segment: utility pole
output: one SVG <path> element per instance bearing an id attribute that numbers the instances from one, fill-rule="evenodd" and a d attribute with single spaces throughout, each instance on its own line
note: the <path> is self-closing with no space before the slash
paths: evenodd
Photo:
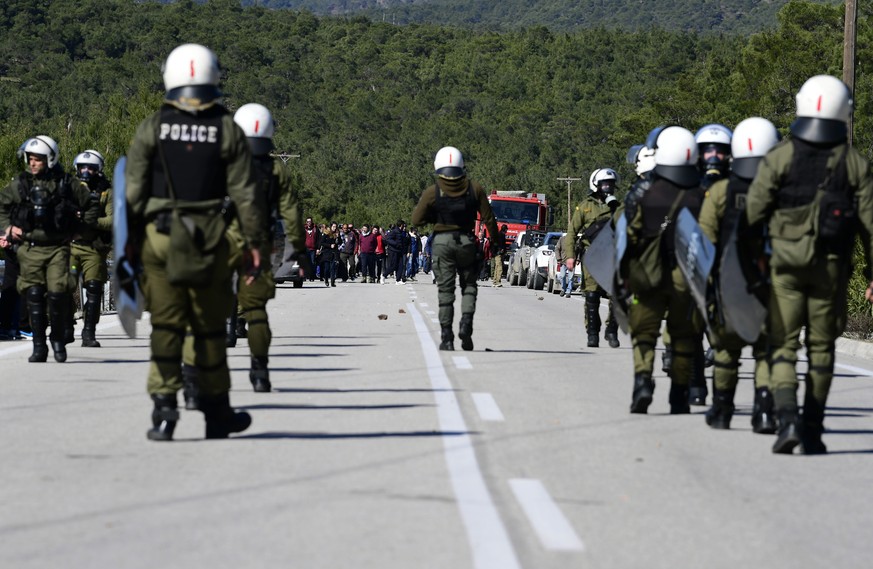
<path id="1" fill-rule="evenodd" d="M 302 156 L 299 154 L 275 153 L 271 153 L 272 156 L 280 158 L 284 162 L 282 163 L 287 165 L 289 159 L 294 158 L 299 158 Z"/>
<path id="2" fill-rule="evenodd" d="M 571 186 L 572 182 L 577 181 L 581 181 L 581 178 L 567 177 L 560 177 L 555 180 L 566 182 L 567 186 L 567 228 L 569 229 L 570 222 L 571 216 Z"/>
<path id="3" fill-rule="evenodd" d="M 857 6 L 858 0 L 846 0 L 845 5 L 844 39 L 843 60 L 843 80 L 850 90 L 850 94 L 854 100 L 855 84 L 856 33 L 857 13 Z M 848 122 L 848 141 L 850 145 L 853 140 L 853 113 L 851 113 Z"/>

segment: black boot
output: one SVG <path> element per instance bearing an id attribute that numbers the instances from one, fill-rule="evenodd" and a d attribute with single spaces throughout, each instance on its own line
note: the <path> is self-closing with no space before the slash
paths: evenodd
<path id="1" fill-rule="evenodd" d="M 49 314 L 52 324 L 49 338 L 54 355 L 54 359 L 61 364 L 67 360 L 66 344 L 66 339 L 68 327 L 68 321 L 69 297 L 68 293 L 47 293 L 47 301 Z"/>
<path id="2" fill-rule="evenodd" d="M 179 416 L 177 408 L 176 394 L 153 394 L 151 397 L 154 403 L 154 408 L 152 412 L 152 427 L 147 433 L 147 439 L 155 441 L 171 441 Z"/>
<path id="3" fill-rule="evenodd" d="M 702 345 L 697 345 L 694 350 L 694 354 L 692 360 L 692 375 L 689 387 L 689 404 L 693 406 L 705 406 L 708 392 L 705 374 L 704 355 Z"/>
<path id="4" fill-rule="evenodd" d="M 85 283 L 86 293 L 86 301 L 83 307 L 83 320 L 84 326 L 82 332 L 82 347 L 101 347 L 100 343 L 96 340 L 96 328 L 100 315 L 100 305 L 103 289 L 103 283 L 96 280 L 90 280 Z"/>
<path id="5" fill-rule="evenodd" d="M 812 397 L 811 391 L 809 388 L 806 393 L 802 416 L 801 435 L 801 446 L 803 454 L 810 455 L 827 454 L 827 449 L 822 440 L 822 435 L 824 431 L 823 423 L 825 408 L 819 402 Z"/>
<path id="6" fill-rule="evenodd" d="M 268 357 L 251 357 L 251 367 L 249 375 L 251 383 L 255 392 L 261 392 L 265 393 L 271 391 L 271 383 L 269 379 L 268 362 Z"/>
<path id="7" fill-rule="evenodd" d="M 75 320 L 73 306 L 75 305 L 73 295 L 72 293 L 66 293 L 64 303 L 66 307 L 65 312 L 65 324 L 63 332 L 63 341 L 65 345 L 71 344 L 75 342 Z M 54 321 L 52 321 L 52 327 L 54 327 Z"/>
<path id="8" fill-rule="evenodd" d="M 228 438 L 229 434 L 241 432 L 247 429 L 251 424 L 252 420 L 250 415 L 245 412 L 235 412 L 230 406 L 228 392 L 218 395 L 200 395 L 200 409 L 204 414 L 206 425 L 205 439 L 221 439 Z"/>
<path id="9" fill-rule="evenodd" d="M 600 295 L 596 292 L 585 292 L 585 301 L 586 329 L 588 338 L 587 347 L 595 348 L 599 346 L 599 333 L 601 325 L 601 321 L 599 313 Z"/>
<path id="10" fill-rule="evenodd" d="M 714 429 L 729 429 L 731 420 L 735 409 L 734 402 L 735 389 L 727 390 L 714 389 L 714 394 L 712 407 L 706 412 L 705 417 L 706 423 Z"/>
<path id="11" fill-rule="evenodd" d="M 764 434 L 772 434 L 776 433 L 776 424 L 774 412 L 774 405 L 772 393 L 767 387 L 756 388 L 751 421 L 753 433 Z"/>
<path id="12" fill-rule="evenodd" d="M 613 320 L 611 319 L 607 321 L 605 329 L 604 338 L 608 343 L 611 348 L 616 348 L 620 347 L 620 343 L 617 334 L 618 324 Z"/>
<path id="13" fill-rule="evenodd" d="M 715 351 L 712 347 L 708 347 L 704 355 L 704 368 L 708 368 L 713 366 L 715 362 Z"/>
<path id="14" fill-rule="evenodd" d="M 665 345 L 665 349 L 662 355 L 662 371 L 667 374 L 671 373 L 673 358 L 673 353 L 671 345 Z"/>
<path id="15" fill-rule="evenodd" d="M 236 322 L 236 316 L 235 309 L 233 315 L 228 317 L 226 320 L 226 347 L 234 347 L 237 345 Z"/>
<path id="16" fill-rule="evenodd" d="M 459 324 L 459 332 L 458 337 L 461 339 L 463 351 L 472 351 L 474 347 L 472 339 L 473 327 L 473 314 L 462 314 Z"/>
<path id="17" fill-rule="evenodd" d="M 441 342 L 439 346 L 439 350 L 444 351 L 454 351 L 453 343 L 454 335 L 451 327 L 442 327 L 441 332 Z"/>
<path id="18" fill-rule="evenodd" d="M 677 385 L 674 381 L 671 385 L 669 396 L 670 414 L 690 414 L 689 397 L 689 390 L 688 386 L 682 385 Z"/>
<path id="19" fill-rule="evenodd" d="M 29 358 L 29 362 L 34 363 L 41 363 L 47 361 L 48 353 L 48 348 L 46 334 L 47 322 L 46 297 L 46 288 L 41 286 L 34 286 L 27 289 L 26 294 L 26 299 L 32 334 L 32 354 Z"/>
<path id="20" fill-rule="evenodd" d="M 634 379 L 634 383 L 632 397 L 632 403 L 629 410 L 633 414 L 646 414 L 648 408 L 652 401 L 655 384 L 649 373 L 636 373 Z"/>
<path id="21" fill-rule="evenodd" d="M 779 425 L 778 429 L 777 438 L 772 448 L 773 454 L 792 454 L 794 449 L 801 441 L 797 407 L 780 408 L 777 412 Z"/>
<path id="22" fill-rule="evenodd" d="M 185 409 L 190 410 L 198 410 L 200 407 L 199 395 L 200 396 L 198 368 L 192 365 L 183 363 L 182 368 L 183 394 L 185 405 Z"/>
<path id="23" fill-rule="evenodd" d="M 236 334 L 238 338 L 247 338 L 246 319 L 242 316 L 238 316 L 236 323 Z"/>

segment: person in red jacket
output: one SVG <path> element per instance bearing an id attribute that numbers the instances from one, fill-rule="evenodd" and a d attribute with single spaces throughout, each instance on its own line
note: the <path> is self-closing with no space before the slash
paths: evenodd
<path id="1" fill-rule="evenodd" d="M 376 273 L 374 276 L 377 283 L 384 284 L 383 270 L 386 257 L 385 244 L 384 246 L 382 228 L 379 226 L 374 226 L 373 231 L 376 237 L 376 247 L 375 251 L 376 265 Z"/>
<path id="2" fill-rule="evenodd" d="M 310 263 L 313 268 L 319 266 L 316 262 L 317 247 L 319 239 L 319 232 L 318 228 L 314 223 L 312 217 L 307 217 L 304 225 L 305 235 L 305 247 L 310 259 Z M 310 281 L 313 281 L 316 276 L 314 268 L 308 276 Z"/>
<path id="3" fill-rule="evenodd" d="M 378 283 L 376 269 L 376 254 L 379 238 L 375 231 L 370 231 L 369 224 L 364 224 L 361 229 L 359 242 L 360 254 L 360 261 L 362 278 L 362 282 L 367 283 Z"/>

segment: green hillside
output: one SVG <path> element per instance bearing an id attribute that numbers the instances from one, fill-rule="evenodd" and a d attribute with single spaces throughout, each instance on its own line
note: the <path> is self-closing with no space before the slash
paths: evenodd
<path id="1" fill-rule="evenodd" d="M 569 31 L 597 27 L 643 30 L 659 27 L 670 30 L 746 34 L 777 26 L 776 14 L 789 0 L 493 0 L 489 1 L 473 0 L 268 0 L 250 3 L 273 7 L 286 7 L 309 10 L 320 15 L 344 15 L 363 14 L 375 20 L 398 24 L 421 23 L 458 26 L 473 26 L 495 30 L 510 30 L 524 27 L 542 25 L 558 31 Z M 842 4 L 841 0 L 814 0 L 820 3 Z"/>

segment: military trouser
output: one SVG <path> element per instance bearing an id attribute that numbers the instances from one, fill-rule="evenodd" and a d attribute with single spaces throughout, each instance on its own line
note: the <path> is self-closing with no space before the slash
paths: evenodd
<path id="1" fill-rule="evenodd" d="M 45 286 L 48 293 L 65 293 L 69 291 L 70 256 L 70 245 L 45 245 L 23 244 L 17 249 L 21 273 L 18 277 L 17 286 L 19 293 L 24 294 L 27 289 L 33 286 Z"/>
<path id="2" fill-rule="evenodd" d="M 442 328 L 451 328 L 454 317 L 455 285 L 455 276 L 458 275 L 462 292 L 461 305 L 461 314 L 473 314 L 476 308 L 477 288 L 476 278 L 478 270 L 476 244 L 471 236 L 460 232 L 443 232 L 434 234 L 432 247 L 433 267 L 438 289 L 439 319 Z"/>
<path id="3" fill-rule="evenodd" d="M 71 244 L 71 251 L 70 266 L 78 268 L 78 273 L 82 276 L 83 282 L 92 281 L 98 281 L 104 283 L 108 280 L 107 257 L 108 252 L 102 253 L 93 247 L 78 243 Z"/>
<path id="4" fill-rule="evenodd" d="M 269 300 L 275 297 L 275 283 L 272 271 L 267 270 L 262 272 L 251 284 L 245 284 L 245 275 L 240 275 L 238 296 L 239 314 L 246 319 L 246 323 L 248 327 L 247 336 L 251 357 L 268 357 L 272 334 L 269 324 L 266 306 Z"/>
<path id="5" fill-rule="evenodd" d="M 713 368 L 713 387 L 717 390 L 734 390 L 738 382 L 738 372 L 742 350 L 748 343 L 739 336 L 723 328 L 717 332 L 718 339 L 713 346 L 715 353 Z M 767 359 L 768 353 L 769 339 L 763 330 L 757 341 L 752 346 L 755 363 L 754 380 L 756 389 L 770 387 L 769 366 Z"/>
<path id="6" fill-rule="evenodd" d="M 812 398 L 819 409 L 824 409 L 833 377 L 835 341 L 844 329 L 846 314 L 846 281 L 840 278 L 840 264 L 848 262 L 832 258 L 819 258 L 814 266 L 801 269 L 772 269 L 768 321 L 772 351 L 770 357 L 771 387 L 777 409 L 796 407 L 796 391 L 798 382 L 796 372 L 797 352 L 800 347 L 800 335 L 802 328 L 806 327 L 805 340 L 809 362 L 807 381 L 807 399 Z"/>
<path id="7" fill-rule="evenodd" d="M 629 326 L 632 339 L 635 373 L 651 374 L 653 370 L 655 349 L 660 330 L 661 323 L 666 312 L 667 329 L 671 335 L 674 358 L 670 375 L 675 385 L 688 386 L 692 372 L 694 339 L 702 324 L 701 319 L 688 290 L 687 285 L 678 268 L 673 270 L 669 278 L 663 285 L 644 293 L 636 294 L 629 308 Z"/>
<path id="8" fill-rule="evenodd" d="M 492 265 L 492 281 L 494 285 L 500 284 L 503 277 L 503 255 L 498 253 L 494 255 L 490 261 Z"/>
<path id="9" fill-rule="evenodd" d="M 208 396 L 224 394 L 230 390 L 230 377 L 227 365 L 225 322 L 232 302 L 231 271 L 228 261 L 229 245 L 224 239 L 217 249 L 211 282 L 205 288 L 190 288 L 172 285 L 167 281 L 166 264 L 170 249 L 169 236 L 157 232 L 154 223 L 146 226 L 146 237 L 142 252 L 142 259 L 144 270 L 143 289 L 151 314 L 151 361 L 148 379 L 148 393 L 153 394 L 174 394 L 182 388 L 181 365 L 186 328 L 190 327 L 193 338 L 194 364 L 197 368 L 201 394 Z"/>

